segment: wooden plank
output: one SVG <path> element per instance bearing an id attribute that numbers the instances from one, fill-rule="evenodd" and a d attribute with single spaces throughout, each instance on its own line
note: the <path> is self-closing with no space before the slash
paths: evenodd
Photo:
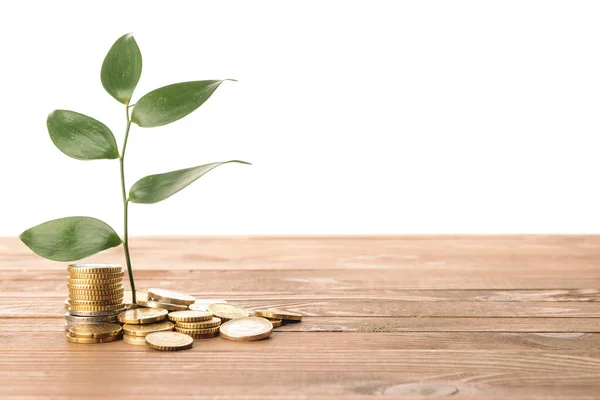
<path id="1" fill-rule="evenodd" d="M 526 290 L 492 290 L 484 289 L 462 290 L 458 289 L 454 290 L 439 289 L 441 290 L 398 290 L 391 294 L 383 294 L 376 292 L 368 294 L 357 295 L 352 293 L 346 293 L 342 296 L 323 294 L 318 295 L 312 294 L 306 294 L 299 296 L 287 295 L 283 294 L 279 295 L 267 293 L 240 294 L 236 292 L 189 292 L 199 299 L 208 298 L 208 294 L 213 298 L 225 299 L 233 302 L 238 301 L 285 301 L 290 300 L 305 301 L 328 300 L 387 300 L 429 302 L 441 301 L 446 302 L 558 302 L 600 302 L 600 289 L 548 289 Z M 67 296 L 66 285 L 62 282 L 49 282 L 44 282 L 47 289 L 41 292 L 7 291 L 0 291 L 0 298 L 15 299 L 15 298 L 24 299 L 36 298 L 43 299 L 61 299 Z"/>
<path id="2" fill-rule="evenodd" d="M 196 269 L 291 269 L 376 269 L 406 267 L 420 268 L 424 267 L 454 269 L 461 272 L 467 269 L 490 271 L 490 267 L 528 267 L 540 270 L 557 268 L 576 270 L 580 268 L 590 271 L 599 259 L 600 239 L 599 235 L 575 236 L 522 235 L 518 236 L 418 236 L 324 237 L 194 237 L 132 238 L 130 244 L 135 264 L 147 269 L 164 269 L 167 264 L 171 270 L 187 270 L 191 264 Z M 0 238 L 0 269 L 45 268 L 63 269 L 63 265 L 42 259 L 34 254 L 16 238 Z M 122 248 L 118 247 L 94 256 L 84 261 L 111 262 L 123 259 Z"/>
<path id="3" fill-rule="evenodd" d="M 62 353 L 39 351 L 18 351 L 6 353 L 0 360 L 0 396 L 19 395 L 35 395 L 43 388 L 45 396 L 68 395 L 75 397 L 106 392 L 132 396 L 143 390 L 155 396 L 175 397 L 198 393 L 233 397 L 238 393 L 251 393 L 256 396 L 291 393 L 298 396 L 325 395 L 336 396 L 355 395 L 406 395 L 407 384 L 420 383 L 431 388 L 446 389 L 446 394 L 480 397 L 503 395 L 507 398 L 526 397 L 531 394 L 560 397 L 597 395 L 600 385 L 600 352 L 576 353 L 535 352 L 531 353 L 503 352 L 386 350 L 382 351 L 333 351 L 329 350 L 278 352 L 216 352 L 203 350 L 200 345 L 190 351 L 175 353 L 163 353 L 144 348 L 129 347 L 127 353 L 101 351 L 113 344 L 103 344 L 88 352 Z M 123 343 L 115 343 L 113 347 L 125 347 Z"/>
<path id="4" fill-rule="evenodd" d="M 275 329 L 281 332 L 376 332 L 500 332 L 575 333 L 600 333 L 600 318 L 486 318 L 388 317 L 305 317 L 301 323 L 291 323 Z M 42 317 L 27 317 L 25 318 L 5 318 L 4 323 L 0 325 L 0 332 L 29 332 L 33 330 L 37 332 L 45 332 L 62 331 L 64 324 L 64 319 L 59 317 L 52 318 Z"/>
<path id="5" fill-rule="evenodd" d="M 321 300 L 282 300 L 245 300 L 231 301 L 231 303 L 252 310 L 270 308 L 281 308 L 300 313 L 306 316 L 336 317 L 341 316 L 363 317 L 376 316 L 403 317 L 538 317 L 600 317 L 600 302 L 477 302 L 428 302 L 385 300 L 376 299 L 370 300 L 349 299 Z M 23 317 L 27 316 L 42 317 L 59 316 L 63 314 L 65 295 L 49 298 L 22 298 L 17 305 L 12 298 L 0 298 L 0 317 Z"/>
<path id="6" fill-rule="evenodd" d="M 157 286 L 197 293 L 237 293 L 238 295 L 263 294 L 292 296 L 315 295 L 342 295 L 348 293 L 356 296 L 378 294 L 383 296 L 411 289 L 477 289 L 505 290 L 510 289 L 598 289 L 600 285 L 600 273 L 573 274 L 566 270 L 559 273 L 538 274 L 530 276 L 525 272 L 503 273 L 475 275 L 447 271 L 431 275 L 417 272 L 409 273 L 401 270 L 388 269 L 376 271 L 355 269 L 353 270 L 330 270 L 298 271 L 276 270 L 267 272 L 262 270 L 218 271 L 219 270 L 155 271 L 140 270 L 135 272 L 136 284 L 139 289 Z M 26 292 L 41 292 L 49 288 L 64 292 L 66 283 L 66 273 L 59 271 L 27 270 L 22 272 L 4 272 L 0 290 L 10 292 L 15 292 L 21 289 Z"/>
<path id="7" fill-rule="evenodd" d="M 488 351 L 569 352 L 573 351 L 582 352 L 600 349 L 600 333 L 508 333 L 484 332 L 346 332 L 342 334 L 334 332 L 321 332 L 317 335 L 313 332 L 285 332 L 276 330 L 269 339 L 250 344 L 239 342 L 234 342 L 219 338 L 197 341 L 196 345 L 204 351 L 227 352 L 258 352 L 262 353 L 288 351 L 288 352 L 325 349 L 330 350 L 419 350 Z M 97 351 L 108 352 L 112 351 L 125 353 L 138 350 L 126 344 L 97 347 L 80 346 L 67 342 L 60 323 L 55 324 L 52 331 L 36 331 L 35 335 L 27 334 L 36 321 L 26 320 L 19 320 L 19 326 L 8 332 L 0 332 L 0 351 L 5 352 L 13 351 L 80 352 Z"/>

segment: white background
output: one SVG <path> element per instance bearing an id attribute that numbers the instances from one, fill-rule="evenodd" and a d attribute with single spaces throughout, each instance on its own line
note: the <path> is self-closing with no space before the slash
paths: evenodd
<path id="1" fill-rule="evenodd" d="M 234 78 L 240 82 L 223 84 L 206 104 L 183 120 L 155 129 L 132 128 L 126 161 L 128 186 L 145 175 L 234 158 L 254 162 L 253 166 L 230 164 L 218 168 L 172 198 L 155 205 L 130 205 L 130 222 L 132 235 L 176 234 L 557 233 L 598 233 L 600 225 L 600 3 L 592 1 L 238 1 L 105 1 L 25 1 L 0 3 L 0 60 L 1 158 L 0 235 L 14 235 L 45 220 L 72 215 L 90 215 L 104 220 L 122 232 L 118 161 L 78 161 L 67 157 L 54 147 L 45 128 L 46 115 L 53 109 L 72 109 L 107 123 L 121 144 L 125 122 L 124 108 L 103 90 L 99 78 L 101 62 L 113 42 L 124 33 L 133 32 L 143 54 L 143 74 L 133 99 L 162 85 L 188 80 Z"/>

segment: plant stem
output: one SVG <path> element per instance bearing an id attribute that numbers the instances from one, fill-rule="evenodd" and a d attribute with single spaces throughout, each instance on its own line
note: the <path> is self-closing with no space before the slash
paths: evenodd
<path id="1" fill-rule="evenodd" d="M 130 119 L 128 106 L 126 106 L 127 125 L 121 154 L 119 159 L 120 163 L 120 168 L 121 184 L 123 204 L 124 230 L 124 235 L 123 244 L 128 272 L 130 284 L 132 292 L 132 302 L 136 304 L 136 292 L 130 257 L 128 237 L 128 206 L 129 200 L 127 197 L 125 186 L 124 167 L 124 159 L 127 145 L 128 137 L 132 121 Z"/>

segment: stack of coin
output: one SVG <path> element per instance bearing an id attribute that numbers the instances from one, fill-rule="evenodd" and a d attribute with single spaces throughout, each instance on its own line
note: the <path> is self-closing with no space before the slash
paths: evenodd
<path id="1" fill-rule="evenodd" d="M 144 307 L 157 308 L 165 309 L 169 311 L 180 311 L 187 310 L 189 305 L 193 304 L 196 299 L 192 296 L 185 293 L 173 290 L 157 288 L 149 288 L 148 293 L 140 292 L 136 292 L 136 303 Z"/>
<path id="2" fill-rule="evenodd" d="M 297 313 L 279 309 L 267 309 L 265 310 L 255 310 L 255 316 L 265 318 L 269 320 L 272 324 L 274 328 L 280 327 L 283 323 L 292 322 L 298 322 L 302 320 L 302 315 Z"/>
<path id="3" fill-rule="evenodd" d="M 186 310 L 188 311 L 181 311 L 171 312 L 168 316 L 169 320 L 175 322 L 175 331 L 186 334 L 195 339 L 211 338 L 217 336 L 219 332 L 219 328 L 221 324 L 221 319 L 213 316 L 210 312 L 202 311 Z"/>
<path id="4" fill-rule="evenodd" d="M 71 327 L 67 336 L 67 341 L 74 343 L 80 343 L 89 344 L 109 342 L 117 340 L 121 338 L 122 329 L 119 324 L 108 323 L 104 324 L 80 325 Z"/>
<path id="5" fill-rule="evenodd" d="M 66 323 L 65 330 L 69 331 L 70 328 L 81 325 L 113 323 L 117 322 L 118 314 L 124 310 L 123 297 L 124 290 L 122 283 L 124 273 L 121 265 L 111 264 L 71 264 L 67 268 L 69 274 L 67 281 L 69 296 L 65 304 L 68 308 L 65 314 Z"/>

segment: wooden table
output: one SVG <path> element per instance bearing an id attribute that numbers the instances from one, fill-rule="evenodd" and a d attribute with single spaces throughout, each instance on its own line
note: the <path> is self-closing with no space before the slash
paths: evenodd
<path id="1" fill-rule="evenodd" d="M 152 286 L 178 289 L 202 298 L 222 298 L 249 309 L 279 307 L 305 314 L 304 322 L 277 328 L 268 340 L 241 344 L 220 338 L 197 340 L 192 350 L 169 354 L 119 342 L 94 345 L 70 344 L 64 338 L 63 302 L 66 296 L 65 265 L 40 259 L 13 238 L 0 239 L 1 288 L 0 293 L 0 399 L 95 398 L 165 399 L 186 397 L 231 399 L 344 398 L 408 398 L 415 396 L 491 399 L 531 398 L 600 398 L 600 236 L 415 236 L 411 237 L 188 238 L 133 238 L 132 250 L 137 286 L 142 290 Z M 119 248 L 93 257 L 89 261 L 121 262 L 124 258 Z"/>

